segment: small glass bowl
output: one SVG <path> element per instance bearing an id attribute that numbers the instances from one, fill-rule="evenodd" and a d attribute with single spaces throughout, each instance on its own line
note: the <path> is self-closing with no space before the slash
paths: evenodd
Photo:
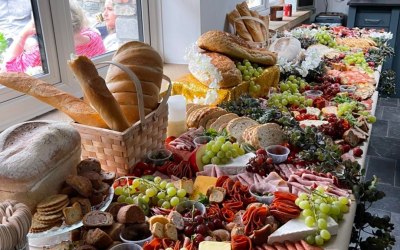
<path id="1" fill-rule="evenodd" d="M 354 93 L 357 88 L 356 86 L 352 85 L 340 85 L 339 90 L 340 88 L 340 92 Z"/>
<path id="2" fill-rule="evenodd" d="M 148 153 L 147 157 L 151 164 L 152 162 L 155 166 L 159 166 L 163 165 L 166 161 L 170 159 L 172 155 L 172 152 L 166 149 L 156 149 L 158 150 L 154 150 Z"/>
<path id="3" fill-rule="evenodd" d="M 290 152 L 289 148 L 279 145 L 271 145 L 266 148 L 266 151 L 269 157 L 271 157 L 273 161 L 273 163 L 278 164 L 287 160 L 288 156 Z"/>
<path id="4" fill-rule="evenodd" d="M 133 243 L 123 243 L 119 244 L 111 248 L 110 250 L 143 250 L 143 249 L 140 245 Z"/>
<path id="5" fill-rule="evenodd" d="M 273 194 L 269 195 L 262 195 L 262 196 L 257 194 L 257 186 L 254 184 L 250 186 L 249 191 L 252 196 L 259 202 L 265 204 L 271 204 L 274 198 L 274 196 Z"/>
<path id="6" fill-rule="evenodd" d="M 323 92 L 319 90 L 308 90 L 304 92 L 306 98 L 314 100 L 315 99 L 323 95 Z"/>
<path id="7" fill-rule="evenodd" d="M 199 211 L 202 216 L 206 213 L 206 210 L 205 205 L 197 201 L 193 201 L 189 200 L 188 201 L 184 201 L 178 204 L 175 209 L 176 209 L 177 212 L 183 215 L 182 213 L 187 209 L 192 209 L 193 206 Z M 190 221 L 190 219 L 185 217 L 183 217 L 184 221 Z"/>
<path id="8" fill-rule="evenodd" d="M 212 137 L 208 136 L 200 136 L 196 137 L 193 141 L 197 148 L 198 146 L 199 148 L 199 146 L 207 144 L 208 142 L 212 140 Z"/>

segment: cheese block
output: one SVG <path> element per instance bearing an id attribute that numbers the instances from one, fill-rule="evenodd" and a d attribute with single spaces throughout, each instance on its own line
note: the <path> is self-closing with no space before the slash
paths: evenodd
<path id="1" fill-rule="evenodd" d="M 307 107 L 306 109 L 306 113 L 311 115 L 315 115 L 315 116 L 319 117 L 321 113 L 321 110 L 317 108 L 311 107 Z"/>
<path id="2" fill-rule="evenodd" d="M 225 242 L 207 241 L 202 241 L 204 242 L 200 242 L 199 246 L 199 250 L 231 250 L 231 243 L 229 242 Z"/>
<path id="3" fill-rule="evenodd" d="M 216 177 L 204 176 L 197 176 L 195 180 L 193 188 L 193 192 L 191 196 L 190 195 L 190 199 L 195 200 L 197 200 L 200 195 L 201 194 L 206 195 L 207 191 L 211 186 L 215 186 L 217 179 Z"/>
<path id="4" fill-rule="evenodd" d="M 65 177 L 71 174 L 76 174 L 76 166 L 79 164 L 81 155 L 81 139 L 79 133 L 70 124 L 58 122 L 46 121 L 31 121 L 12 126 L 4 131 L 0 135 L 0 200 L 13 199 L 28 205 L 31 209 L 35 209 L 37 203 L 50 195 L 57 193 L 65 180 Z"/>
<path id="5" fill-rule="evenodd" d="M 307 236 L 316 232 L 317 228 L 315 227 L 307 227 L 302 219 L 298 218 L 289 221 L 280 227 L 268 237 L 268 244 L 272 244 L 276 242 L 280 242 L 289 241 L 295 242 L 303 239 Z M 331 235 L 337 235 L 339 227 L 335 220 L 328 216 L 327 224 L 328 222 L 327 229 Z"/>

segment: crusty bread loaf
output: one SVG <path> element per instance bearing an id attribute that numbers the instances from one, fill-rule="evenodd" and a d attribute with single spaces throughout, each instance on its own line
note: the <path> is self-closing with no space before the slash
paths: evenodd
<path id="1" fill-rule="evenodd" d="M 130 124 L 134 124 L 136 122 L 140 119 L 139 114 L 139 109 L 137 105 L 120 105 L 120 107 L 125 115 L 127 119 Z M 145 108 L 144 110 L 146 115 L 150 114 L 152 111 L 151 109 Z"/>
<path id="2" fill-rule="evenodd" d="M 230 88 L 236 86 L 242 82 L 242 75 L 240 71 L 236 66 L 234 62 L 228 57 L 219 53 L 207 52 L 199 52 L 193 51 L 187 56 L 189 60 L 188 64 L 188 68 L 192 75 L 202 83 L 210 88 L 218 89 L 221 88 Z"/>
<path id="3" fill-rule="evenodd" d="M 263 35 L 265 35 L 265 39 L 267 42 L 270 37 L 269 36 L 269 23 L 270 19 L 269 15 L 264 16 L 260 15 L 259 18 L 263 21 L 265 26 L 263 26 L 263 31 L 264 29 L 266 33 Z"/>
<path id="4" fill-rule="evenodd" d="M 228 113 L 226 110 L 219 108 L 215 108 L 217 109 L 214 109 L 210 112 L 205 114 L 201 119 L 199 123 L 199 127 L 207 128 L 206 126 L 209 120 L 212 119 L 216 119 L 221 116 Z"/>
<path id="5" fill-rule="evenodd" d="M 145 215 L 143 211 L 139 206 L 135 205 L 127 205 L 123 207 L 118 211 L 117 219 L 119 223 L 123 223 L 124 224 L 128 223 L 137 224 L 144 223 L 145 221 Z"/>
<path id="6" fill-rule="evenodd" d="M 138 105 L 138 100 L 136 95 L 131 93 L 132 92 L 117 92 L 112 94 L 114 95 L 116 101 L 121 105 Z M 153 110 L 157 108 L 158 104 L 158 100 L 156 97 L 144 94 L 143 96 L 144 102 L 144 106 L 145 108 Z"/>
<path id="7" fill-rule="evenodd" d="M 231 25 L 235 27 L 236 34 L 247 41 L 253 41 L 253 39 L 251 35 L 247 29 L 245 24 L 242 19 L 237 19 L 241 17 L 241 16 L 237 9 L 235 9 L 229 13 L 228 16 L 228 20 Z"/>
<path id="8" fill-rule="evenodd" d="M 208 105 L 195 104 L 189 107 L 187 107 L 186 116 L 187 120 L 191 114 L 198 109 L 200 109 L 200 108 L 208 106 Z"/>
<path id="9" fill-rule="evenodd" d="M 15 125 L 7 129 L 0 134 L 0 200 L 12 199 L 23 203 L 29 206 L 34 212 L 36 204 L 45 198 L 54 194 L 60 189 L 67 175 L 76 173 L 75 166 L 80 162 L 81 152 L 81 142 L 79 133 L 69 124 L 59 122 L 41 121 L 33 121 Z"/>
<path id="10" fill-rule="evenodd" d="M 53 86 L 41 80 L 28 75 L 24 73 L 16 73 L 9 72 L 5 73 L 0 73 L 0 84 L 12 89 L 32 96 L 48 104 L 64 113 L 80 124 L 103 128 L 109 128 L 96 110 L 95 110 L 89 105 L 83 101 L 63 91 L 59 90 Z"/>
<path id="11" fill-rule="evenodd" d="M 213 30 L 205 33 L 201 35 L 197 42 L 198 46 L 203 49 L 210 51 L 217 52 L 221 53 L 233 58 L 243 59 L 247 59 L 252 62 L 257 63 L 268 66 L 275 65 L 277 60 L 276 53 L 271 52 L 265 49 L 254 49 L 244 40 L 232 34 L 227 33 L 222 31 Z"/>
<path id="12" fill-rule="evenodd" d="M 112 130 L 123 131 L 130 127 L 130 125 L 124 115 L 118 103 L 108 89 L 103 78 L 99 76 L 96 68 L 92 61 L 87 56 L 80 56 L 75 59 L 68 62 L 68 63 L 74 74 L 77 78 L 84 93 L 86 98 L 90 101 L 90 103 L 97 111 Z"/>
<path id="13" fill-rule="evenodd" d="M 247 127 L 258 124 L 257 122 L 250 118 L 246 117 L 240 117 L 234 119 L 229 122 L 226 128 L 227 132 L 236 139 L 239 143 L 243 141 L 242 134 L 243 136 L 243 133 Z"/>
<path id="14" fill-rule="evenodd" d="M 210 128 L 216 130 L 217 132 L 219 128 L 222 124 L 227 123 L 231 120 L 235 118 L 239 118 L 237 117 L 239 116 L 233 113 L 229 113 L 224 115 L 223 115 L 218 118 L 213 124 L 211 124 Z"/>
<path id="15" fill-rule="evenodd" d="M 264 25 L 260 23 L 255 23 L 258 25 L 262 35 L 262 42 L 263 42 L 267 40 L 266 31 L 266 27 L 269 27 L 267 26 L 265 27 Z M 250 12 L 251 16 L 260 20 L 263 21 L 261 18 L 261 17 L 258 12 L 254 10 L 250 10 Z"/>
<path id="16" fill-rule="evenodd" d="M 257 148 L 265 148 L 271 145 L 277 145 L 283 143 L 284 141 L 285 136 L 281 128 L 278 124 L 272 123 L 268 123 L 261 125 L 256 128 L 253 135 L 252 136 L 255 143 L 251 145 Z"/>
<path id="17" fill-rule="evenodd" d="M 158 101 L 160 92 L 162 77 L 163 79 L 163 62 L 161 56 L 150 45 L 137 41 L 130 41 L 121 46 L 114 55 L 112 60 L 124 65 L 133 71 L 137 76 L 141 83 L 143 94 L 151 96 Z M 121 92 L 129 93 L 130 99 L 135 100 L 137 97 L 136 87 L 127 73 L 115 66 L 111 65 L 108 70 L 106 78 L 106 82 L 108 87 L 114 96 L 118 93 Z M 137 106 L 130 107 L 122 110 L 130 125 L 139 120 Z M 145 108 L 152 106 L 151 110 L 154 109 L 158 106 L 152 103 L 149 105 L 145 100 L 144 102 Z M 121 103 L 117 100 L 121 106 L 126 104 Z"/>
<path id="18" fill-rule="evenodd" d="M 245 23 L 247 29 L 251 35 L 253 39 L 254 42 L 261 42 L 265 41 L 261 31 L 260 26 L 257 22 L 252 20 L 244 19 L 244 25 Z M 244 1 L 241 3 L 236 5 L 236 9 L 237 9 L 241 16 L 252 16 L 249 9 L 246 1 Z"/>

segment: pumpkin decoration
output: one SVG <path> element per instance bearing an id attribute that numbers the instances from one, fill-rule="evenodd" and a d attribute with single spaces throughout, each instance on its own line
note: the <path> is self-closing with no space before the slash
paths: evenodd
<path id="1" fill-rule="evenodd" d="M 137 41 L 132 41 L 126 43 L 119 48 L 114 55 L 112 61 L 125 65 L 135 73 L 139 79 L 142 87 L 145 112 L 146 115 L 150 113 L 157 108 L 158 104 L 163 73 L 163 62 L 161 56 L 150 45 Z M 128 74 L 116 66 L 111 65 L 108 70 L 106 77 L 107 86 L 117 101 L 120 105 L 122 110 L 130 125 L 139 120 L 138 101 L 137 92 L 134 84 Z"/>

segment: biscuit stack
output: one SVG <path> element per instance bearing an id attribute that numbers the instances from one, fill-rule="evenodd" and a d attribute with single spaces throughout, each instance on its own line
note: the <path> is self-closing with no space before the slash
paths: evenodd
<path id="1" fill-rule="evenodd" d="M 69 203 L 68 195 L 59 194 L 53 195 L 48 197 L 41 202 L 37 206 L 37 211 L 33 217 L 32 226 L 30 230 L 33 233 L 37 233 L 45 231 L 55 226 L 61 226 L 63 219 L 63 209 L 67 207 Z"/>
<path id="2" fill-rule="evenodd" d="M 31 225 L 32 216 L 30 210 L 25 204 L 10 200 L 7 200 L 0 203 L 0 250 L 7 250 L 16 248 L 21 249 L 26 242 L 26 236 L 28 232 Z"/>

